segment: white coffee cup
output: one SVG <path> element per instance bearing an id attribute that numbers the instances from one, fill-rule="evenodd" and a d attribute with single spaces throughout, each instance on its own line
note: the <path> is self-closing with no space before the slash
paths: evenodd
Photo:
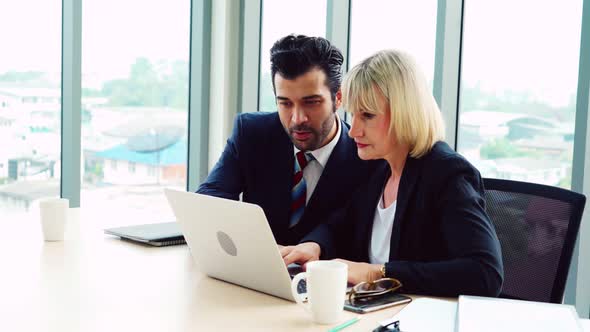
<path id="1" fill-rule="evenodd" d="M 42 230 L 45 241 L 61 241 L 64 239 L 65 227 L 67 220 L 69 205 L 68 199 L 60 198 L 49 198 L 40 201 L 39 205 Z"/>
<path id="2" fill-rule="evenodd" d="M 315 261 L 307 264 L 306 271 L 296 275 L 292 281 L 292 293 L 297 303 L 305 308 L 312 316 L 313 321 L 320 324 L 332 324 L 340 321 L 342 315 L 347 285 L 348 268 L 346 264 L 336 261 Z M 307 284 L 307 293 L 308 303 L 304 303 L 304 294 L 297 294 L 297 288 L 299 281 L 305 279 Z"/>

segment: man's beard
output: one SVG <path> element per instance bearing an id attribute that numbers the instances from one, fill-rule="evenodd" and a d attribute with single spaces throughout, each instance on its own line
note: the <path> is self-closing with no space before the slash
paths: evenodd
<path id="1" fill-rule="evenodd" d="M 294 126 L 289 128 L 289 135 L 291 139 L 294 144 L 299 150 L 306 151 L 312 151 L 318 149 L 324 141 L 329 135 L 332 129 L 332 126 L 335 125 L 335 112 L 332 112 L 329 118 L 328 118 L 322 123 L 319 131 L 309 126 L 305 125 L 300 125 Z M 300 145 L 293 137 L 293 131 L 303 131 L 311 133 L 311 137 L 305 145 Z"/>

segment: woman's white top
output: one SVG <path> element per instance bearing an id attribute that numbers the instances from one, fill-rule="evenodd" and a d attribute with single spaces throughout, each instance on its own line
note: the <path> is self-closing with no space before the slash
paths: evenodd
<path id="1" fill-rule="evenodd" d="M 397 200 L 392 203 L 389 207 L 384 208 L 383 193 L 375 211 L 369 251 L 369 259 L 371 264 L 383 264 L 389 261 L 390 246 L 392 230 L 396 208 Z"/>

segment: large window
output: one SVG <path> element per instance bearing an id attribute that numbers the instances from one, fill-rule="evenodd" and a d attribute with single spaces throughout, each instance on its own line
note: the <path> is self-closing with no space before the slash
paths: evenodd
<path id="1" fill-rule="evenodd" d="M 81 197 L 81 206 L 103 216 L 103 220 L 113 224 L 146 223 L 172 221 L 173 217 L 162 191 L 162 187 L 186 188 L 186 169 L 187 145 L 190 0 L 173 0 L 165 2 L 156 2 L 136 0 L 117 1 L 113 0 L 87 0 L 83 5 L 82 100 L 82 155 L 83 179 Z"/>
<path id="2" fill-rule="evenodd" d="M 61 144 L 61 122 L 60 118 L 61 100 L 61 1 L 49 0 L 0 1 L 0 4 L 0 102 L 0 141 L 2 145 L 0 149 L 0 214 L 3 220 L 10 220 L 26 216 L 32 204 L 44 197 L 58 197 L 60 192 Z"/>
<path id="3" fill-rule="evenodd" d="M 326 21 L 326 0 L 305 0 L 295 1 L 271 0 L 263 0 L 261 44 L 261 60 L 259 96 L 260 111 L 272 112 L 277 110 L 270 74 L 270 50 L 273 44 L 279 39 L 291 33 L 312 36 L 318 36 L 325 37 Z"/>
<path id="4" fill-rule="evenodd" d="M 458 142 L 458 150 L 470 160 L 485 176 L 556 185 L 569 188 L 571 184 L 571 174 L 581 22 L 582 1 L 551 2 L 530 0 L 514 1 L 473 1 L 466 4 L 464 14 L 464 32 Z"/>
<path id="5" fill-rule="evenodd" d="M 435 43 L 436 35 L 437 11 L 437 0 L 420 1 L 384 0 L 354 0 L 351 7 L 350 66 L 351 67 L 376 52 L 385 49 L 397 49 L 407 52 L 413 56 L 431 84 L 434 76 Z"/>

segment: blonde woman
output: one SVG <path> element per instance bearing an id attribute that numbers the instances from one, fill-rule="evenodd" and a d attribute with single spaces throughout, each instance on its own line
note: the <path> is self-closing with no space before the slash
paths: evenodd
<path id="1" fill-rule="evenodd" d="M 353 68 L 345 77 L 342 88 L 344 108 L 353 115 L 349 134 L 356 142 L 359 157 L 364 160 L 382 160 L 382 164 L 363 187 L 358 190 L 338 218 L 317 228 L 297 245 L 281 248 L 281 253 L 287 265 L 293 262 L 303 263 L 318 259 L 339 258 L 349 265 L 349 282 L 353 284 L 389 277 L 402 281 L 402 292 L 438 296 L 456 296 L 463 294 L 497 296 L 501 289 L 503 274 L 500 245 L 494 229 L 485 211 L 483 183 L 479 172 L 472 165 L 443 142 L 444 128 L 440 112 L 424 77 L 410 56 L 400 51 L 388 50 L 376 53 Z"/>

